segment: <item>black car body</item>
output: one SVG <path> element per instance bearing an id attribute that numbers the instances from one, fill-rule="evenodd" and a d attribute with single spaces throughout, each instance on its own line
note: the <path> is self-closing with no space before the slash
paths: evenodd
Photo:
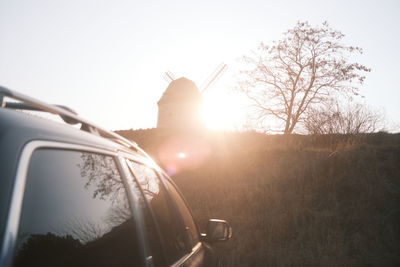
<path id="1" fill-rule="evenodd" d="M 0 87 L 0 197 L 0 266 L 183 266 L 218 266 L 218 259 L 209 246 L 212 242 L 230 239 L 231 229 L 227 222 L 220 220 L 210 220 L 205 234 L 201 234 L 184 199 L 174 183 L 153 160 L 134 143 L 82 119 L 69 109 L 48 104 Z M 62 117 L 67 124 L 80 124 L 80 129 L 12 109 L 38 110 L 55 114 Z M 5 97 L 19 101 L 5 102 Z"/>

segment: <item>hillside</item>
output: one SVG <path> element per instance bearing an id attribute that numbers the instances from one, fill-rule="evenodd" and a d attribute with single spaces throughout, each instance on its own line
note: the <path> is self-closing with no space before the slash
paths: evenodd
<path id="1" fill-rule="evenodd" d="M 218 244 L 217 248 L 224 256 L 225 266 L 400 266 L 400 135 L 383 133 L 355 136 L 270 136 L 258 133 L 227 133 L 179 134 L 151 129 L 135 131 L 120 131 L 119 133 L 136 141 L 162 164 L 165 160 L 162 150 L 173 151 L 165 143 L 190 151 L 188 143 L 196 143 L 194 147 L 204 151 L 199 164 L 185 164 L 183 160 L 190 160 L 190 152 L 180 163 L 183 168 L 168 169 L 186 197 L 200 226 L 204 226 L 208 218 L 222 218 L 230 221 L 234 229 L 234 237 L 230 242 Z M 180 144 L 177 140 L 184 140 L 185 145 Z"/>

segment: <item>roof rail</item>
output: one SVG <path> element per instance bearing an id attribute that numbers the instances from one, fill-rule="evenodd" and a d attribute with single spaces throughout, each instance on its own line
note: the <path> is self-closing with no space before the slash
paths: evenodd
<path id="1" fill-rule="evenodd" d="M 68 124 L 74 124 L 81 123 L 81 130 L 95 134 L 106 138 L 111 139 L 128 148 L 132 148 L 138 151 L 142 151 L 135 142 L 133 142 L 113 132 L 100 127 L 78 116 L 76 112 L 69 108 L 64 106 L 59 105 L 55 105 L 49 104 L 1 86 L 0 87 L 0 107 L 6 108 L 26 110 L 30 110 L 46 112 L 58 115 Z M 22 102 L 23 103 L 15 102 L 5 102 L 4 97 L 8 97 Z"/>

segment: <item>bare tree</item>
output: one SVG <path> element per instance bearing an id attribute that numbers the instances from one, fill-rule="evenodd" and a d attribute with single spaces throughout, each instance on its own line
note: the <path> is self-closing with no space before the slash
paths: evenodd
<path id="1" fill-rule="evenodd" d="M 77 239 L 84 244 L 94 240 L 98 239 L 102 236 L 109 231 L 109 228 L 105 228 L 104 225 L 88 218 L 74 217 L 67 221 L 64 222 L 60 229 L 54 229 L 54 232 L 61 236 L 71 236 Z"/>
<path id="2" fill-rule="evenodd" d="M 328 105 L 315 109 L 310 109 L 307 113 L 307 117 L 304 121 L 304 126 L 307 132 L 313 134 L 347 134 L 370 133 L 379 131 L 384 128 L 384 113 L 370 108 L 365 105 L 358 103 L 348 103 L 344 105 L 337 103 L 334 105 Z"/>
<path id="3" fill-rule="evenodd" d="M 364 72 L 370 72 L 369 68 L 357 63 L 349 62 L 349 57 L 355 53 L 362 53 L 362 48 L 340 44 L 344 36 L 340 31 L 332 29 L 326 21 L 321 26 L 313 27 L 307 22 L 298 22 L 294 28 L 287 31 L 282 39 L 274 42 L 270 46 L 263 43 L 259 46 L 257 51 L 253 51 L 252 55 L 242 57 L 246 67 L 239 74 L 238 90 L 246 94 L 251 101 L 259 121 L 263 122 L 271 118 L 278 119 L 285 135 L 293 132 L 296 126 L 304 117 L 305 112 L 311 107 L 331 101 L 340 95 L 352 96 L 358 94 L 358 89 L 353 83 L 362 84 L 365 77 L 360 74 Z"/>
<path id="4" fill-rule="evenodd" d="M 98 154 L 88 153 L 82 153 L 81 157 L 82 163 L 77 165 L 80 169 L 80 174 L 82 178 L 87 179 L 85 186 L 86 190 L 90 188 L 93 190 L 93 198 L 98 197 L 103 200 L 110 199 L 113 205 L 115 201 L 120 201 L 125 193 L 124 188 L 120 175 L 113 158 L 106 156 Z"/>

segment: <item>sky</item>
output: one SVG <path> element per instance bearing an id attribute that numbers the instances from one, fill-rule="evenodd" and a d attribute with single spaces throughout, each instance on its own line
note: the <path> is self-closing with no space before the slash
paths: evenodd
<path id="1" fill-rule="evenodd" d="M 400 26 L 400 1 L 392 0 L 373 1 L 369 0 L 304 1 L 288 0 L 273 1 L 265 0 L 248 0 L 244 1 L 226 0 L 181 1 L 87 0 L 0 0 L 0 85 L 4 86 L 50 103 L 67 105 L 72 108 L 85 118 L 112 130 L 147 128 L 155 128 L 157 119 L 157 102 L 168 85 L 164 77 L 164 71 L 170 71 L 177 77 L 184 76 L 201 85 L 221 62 L 228 64 L 228 69 L 222 77 L 204 93 L 211 127 L 228 127 L 233 123 L 240 123 L 243 118 L 242 98 L 232 92 L 236 74 L 240 68 L 238 58 L 257 48 L 260 42 L 268 43 L 281 38 L 283 32 L 291 28 L 300 20 L 316 25 L 326 21 L 334 28 L 346 34 L 344 44 L 360 46 L 365 52 L 356 60 L 372 69 L 360 91 L 368 105 L 375 109 L 385 110 L 386 117 L 391 125 L 400 125 L 400 90 L 398 81 L 400 56 L 400 37 L 398 33 Z M 221 100 L 224 104 L 224 110 L 217 105 Z"/>

